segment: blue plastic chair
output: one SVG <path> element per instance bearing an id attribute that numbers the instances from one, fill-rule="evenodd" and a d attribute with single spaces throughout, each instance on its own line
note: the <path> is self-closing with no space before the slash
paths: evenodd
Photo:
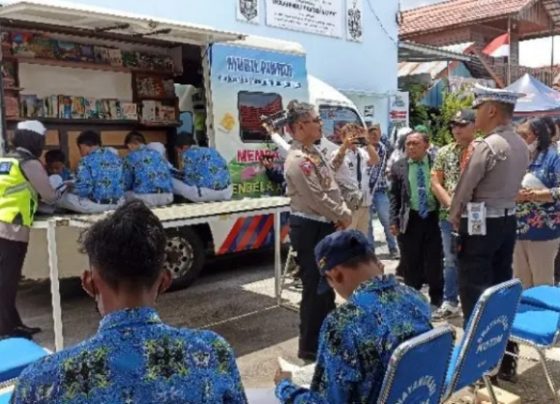
<path id="1" fill-rule="evenodd" d="M 560 403 L 560 398 L 558 394 L 546 360 L 546 350 L 556 346 L 560 341 L 560 288 L 551 286 L 541 286 L 529 289 L 523 292 L 521 303 L 514 321 L 510 338 L 512 341 L 532 347 L 537 352 L 549 386 L 554 397 L 555 403 Z"/>
<path id="2" fill-rule="evenodd" d="M 452 394 L 474 383 L 482 378 L 489 392 L 492 402 L 498 404 L 490 379 L 497 371 L 503 358 L 510 335 L 512 325 L 522 292 L 522 287 L 519 280 L 515 279 L 492 287 L 486 290 L 480 297 L 468 322 L 462 341 L 454 350 L 447 376 L 446 392 L 443 398 L 448 399 Z"/>
<path id="3" fill-rule="evenodd" d="M 47 355 L 49 352 L 42 347 L 30 340 L 22 338 L 7 338 L 0 341 L 0 384 L 5 383 L 10 380 L 18 377 L 25 367 Z"/>
<path id="4" fill-rule="evenodd" d="M 442 326 L 404 342 L 395 349 L 390 359 L 378 400 L 378 404 L 392 403 L 413 404 L 417 403 L 434 404 L 440 404 L 445 384 L 445 377 L 452 351 L 454 336 L 453 329 L 449 326 Z"/>

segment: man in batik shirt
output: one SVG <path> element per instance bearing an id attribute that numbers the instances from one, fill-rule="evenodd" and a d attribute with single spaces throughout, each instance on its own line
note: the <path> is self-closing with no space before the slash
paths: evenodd
<path id="1" fill-rule="evenodd" d="M 77 144 L 81 157 L 76 174 L 74 190 L 64 195 L 57 204 L 59 207 L 81 213 L 99 213 L 116 208 L 124 202 L 123 169 L 123 164 L 118 155 L 108 148 L 102 147 L 101 138 L 98 132 L 88 130 L 81 133 L 77 139 Z"/>
<path id="2" fill-rule="evenodd" d="M 183 132 L 178 135 L 176 142 L 176 148 L 180 155 L 182 162 L 182 168 L 183 172 L 182 181 L 173 180 L 173 188 L 175 193 L 193 202 L 201 202 L 230 200 L 233 194 L 233 188 L 227 163 L 217 150 L 212 148 L 197 146 L 194 135 Z"/>
<path id="3" fill-rule="evenodd" d="M 127 203 L 110 216 L 94 224 L 82 239 L 82 247 L 89 259 L 90 267 L 82 276 L 82 287 L 95 301 L 98 310 L 103 317 L 97 332 L 93 337 L 73 347 L 51 355 L 33 364 L 22 372 L 15 388 L 12 403 L 38 404 L 57 403 L 247 403 L 232 349 L 225 340 L 213 332 L 171 327 L 162 322 L 154 308 L 157 297 L 167 289 L 171 282 L 171 274 L 163 269 L 166 240 L 164 229 L 158 219 L 141 201 L 135 200 Z"/>
<path id="4" fill-rule="evenodd" d="M 433 319 L 440 320 L 460 315 L 458 281 L 458 259 L 452 245 L 452 238 L 453 226 L 449 219 L 449 209 L 453 195 L 459 181 L 462 170 L 466 165 L 472 148 L 471 144 L 475 136 L 475 112 L 471 109 L 465 109 L 457 112 L 451 122 L 451 128 L 455 141 L 441 148 L 436 156 L 431 175 L 432 191 L 440 203 L 439 225 L 441 230 L 442 244 L 444 256 L 444 301 L 438 310 L 434 312 Z"/>
<path id="5" fill-rule="evenodd" d="M 374 255 L 372 245 L 363 234 L 355 230 L 344 230 L 329 235 L 316 247 L 315 252 L 322 279 L 317 293 L 327 291 L 330 285 L 347 302 L 333 311 L 324 321 L 321 331 L 317 363 L 310 390 L 292 384 L 289 373 L 278 371 L 276 394 L 282 403 L 307 403 L 311 402 L 340 403 L 376 403 L 391 354 L 399 344 L 430 329 L 430 307 L 420 293 L 413 289 L 398 283 L 394 276 L 383 276 L 383 266 Z"/>
<path id="6" fill-rule="evenodd" d="M 124 161 L 124 184 L 126 193 L 125 195 L 126 199 L 139 199 L 145 202 L 148 206 L 152 207 L 172 204 L 173 198 L 171 179 L 171 173 L 163 156 L 156 151 L 146 147 L 146 141 L 143 134 L 136 131 L 132 131 L 125 137 L 125 145 L 130 151 Z"/>

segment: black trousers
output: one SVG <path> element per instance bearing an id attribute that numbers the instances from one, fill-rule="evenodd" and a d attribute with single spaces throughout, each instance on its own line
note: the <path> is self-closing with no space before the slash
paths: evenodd
<path id="1" fill-rule="evenodd" d="M 420 290 L 426 281 L 429 286 L 429 295 L 432 304 L 439 307 L 443 299 L 443 255 L 438 213 L 431 211 L 426 219 L 421 218 L 417 212 L 411 210 L 408 225 L 405 233 L 399 235 L 398 237 L 401 250 L 401 263 L 405 284 L 414 288 Z"/>
<path id="2" fill-rule="evenodd" d="M 554 274 L 555 284 L 556 284 L 560 283 L 560 250 L 559 250 L 556 256 L 555 263 Z"/>
<path id="3" fill-rule="evenodd" d="M 28 243 L 13 241 L 0 238 L 0 335 L 10 334 L 14 329 L 23 324 L 16 307 L 16 298 L 17 290 L 21 275 L 23 265 L 28 246 Z"/>
<path id="4" fill-rule="evenodd" d="M 513 275 L 512 265 L 514 248 L 516 239 L 516 219 L 514 215 L 500 218 L 487 218 L 486 223 L 486 236 L 469 236 L 467 219 L 462 219 L 460 228 L 461 242 L 460 252 L 458 253 L 459 269 L 458 278 L 460 295 L 465 327 L 479 298 L 487 288 L 512 279 Z M 500 371 L 504 373 L 514 373 L 516 368 L 516 360 L 507 354 L 503 359 Z M 515 353 L 519 352 L 516 344 L 508 342 L 507 351 Z"/>
<path id="5" fill-rule="evenodd" d="M 325 237 L 335 231 L 334 225 L 290 215 L 290 238 L 292 246 L 297 254 L 303 288 L 300 306 L 300 331 L 298 356 L 303 359 L 313 359 L 317 352 L 320 329 L 325 318 L 335 307 L 335 292 L 331 290 L 324 294 L 318 295 L 317 289 L 320 276 L 314 254 L 315 246 Z"/>

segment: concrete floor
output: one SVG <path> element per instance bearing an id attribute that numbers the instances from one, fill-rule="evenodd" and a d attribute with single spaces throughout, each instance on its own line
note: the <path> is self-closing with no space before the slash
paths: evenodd
<path id="1" fill-rule="evenodd" d="M 176 326 L 212 329 L 226 338 L 235 349 L 241 374 L 246 388 L 273 388 L 272 381 L 279 355 L 296 363 L 298 327 L 298 314 L 294 311 L 276 306 L 274 296 L 273 255 L 270 250 L 238 257 L 222 258 L 207 265 L 204 274 L 196 284 L 185 290 L 164 294 L 158 303 L 158 309 L 164 321 Z M 63 315 L 65 346 L 71 345 L 95 333 L 100 318 L 94 308 L 94 302 L 80 292 L 79 282 L 65 282 L 62 288 L 68 292 L 63 295 Z M 24 282 L 18 297 L 19 308 L 26 324 L 43 327 L 43 332 L 37 336 L 36 341 L 53 350 L 54 342 L 48 282 L 28 283 Z M 504 383 L 504 388 L 521 396 L 523 403 L 551 403 L 552 399 L 540 366 L 530 361 L 521 360 L 519 382 L 515 385 Z M 283 295 L 287 303 L 297 305 L 301 295 L 293 288 L 285 291 Z M 560 362 L 554 362 L 552 368 L 556 382 L 560 386 Z M 386 272 L 394 272 L 396 261 L 384 260 Z M 387 258 L 385 244 L 379 244 L 378 253 L 382 259 Z M 560 348 L 550 354 L 555 359 L 560 361 Z M 385 240 L 377 225 L 376 230 L 377 240 Z M 523 349 L 521 354 L 536 357 L 533 353 Z M 459 327 L 462 321 L 458 319 L 452 322 Z"/>

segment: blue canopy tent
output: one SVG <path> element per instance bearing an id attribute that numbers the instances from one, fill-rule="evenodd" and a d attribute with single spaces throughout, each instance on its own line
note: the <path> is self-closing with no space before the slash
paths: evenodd
<path id="1" fill-rule="evenodd" d="M 519 99 L 515 109 L 515 116 L 520 117 L 551 115 L 556 115 L 560 116 L 560 92 L 549 87 L 537 79 L 527 73 L 518 80 L 506 88 L 515 92 L 526 94 L 524 97 Z"/>

